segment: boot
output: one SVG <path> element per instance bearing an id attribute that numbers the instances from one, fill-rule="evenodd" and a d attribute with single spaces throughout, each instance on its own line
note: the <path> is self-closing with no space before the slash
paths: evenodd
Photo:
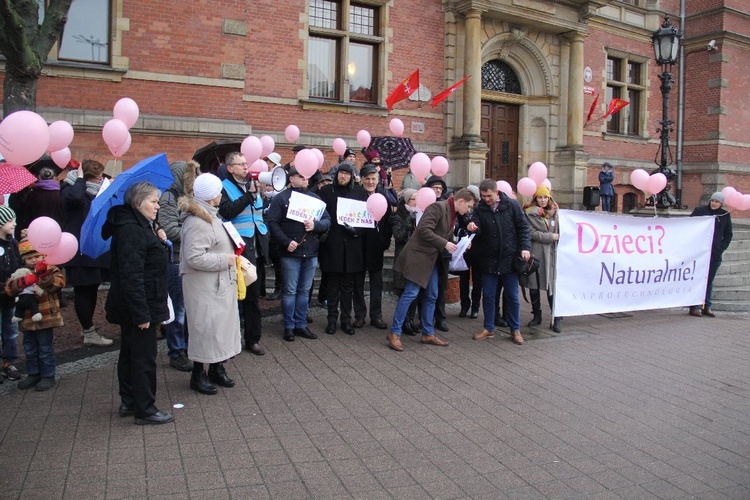
<path id="1" fill-rule="evenodd" d="M 206 373 L 203 369 L 203 364 L 201 363 L 194 362 L 194 366 L 191 374 L 190 385 L 191 389 L 202 394 L 213 395 L 217 394 L 218 388 L 209 381 Z"/>
<path id="2" fill-rule="evenodd" d="M 530 327 L 540 325 L 542 321 L 541 307 L 540 292 L 539 290 L 529 289 L 529 293 L 531 301 L 532 307 L 533 319 L 526 325 Z"/>
<path id="3" fill-rule="evenodd" d="M 99 334 L 95 326 L 92 326 L 91 328 L 83 330 L 83 345 L 108 346 L 113 344 L 113 340 L 103 337 Z"/>
<path id="4" fill-rule="evenodd" d="M 329 319 L 328 322 L 327 326 L 325 330 L 325 333 L 330 335 L 335 334 L 336 330 L 336 321 L 334 318 L 333 320 Z"/>
<path id="5" fill-rule="evenodd" d="M 230 388 L 235 386 L 235 382 L 227 375 L 224 365 L 221 363 L 213 363 L 209 365 L 208 376 L 209 381 L 212 383 L 223 387 Z"/>
<path id="6" fill-rule="evenodd" d="M 554 318 L 550 326 L 551 330 L 556 333 L 561 333 L 561 326 L 562 318 L 560 317 L 554 317 Z"/>
<path id="7" fill-rule="evenodd" d="M 41 376 L 38 374 L 34 375 L 28 375 L 26 379 L 22 380 L 18 383 L 18 389 L 22 390 L 26 390 L 36 386 L 41 380 Z"/>

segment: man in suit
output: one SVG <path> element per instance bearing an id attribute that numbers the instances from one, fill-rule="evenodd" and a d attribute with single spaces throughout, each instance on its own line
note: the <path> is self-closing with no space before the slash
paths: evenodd
<path id="1" fill-rule="evenodd" d="M 394 266 L 394 270 L 401 272 L 406 280 L 405 288 L 396 306 L 391 331 L 387 336 L 388 346 L 395 351 L 403 351 L 401 340 L 402 327 L 409 307 L 419 293 L 420 289 L 424 289 L 420 311 L 422 336 L 420 343 L 446 347 L 448 343 L 437 338 L 434 332 L 433 318 L 438 291 L 439 274 L 447 272 L 442 254 L 443 249 L 451 253 L 456 251 L 456 244 L 451 242 L 457 214 L 464 215 L 471 211 L 475 203 L 474 195 L 464 187 L 447 200 L 435 202 L 427 207 L 413 235 L 404 248 Z"/>

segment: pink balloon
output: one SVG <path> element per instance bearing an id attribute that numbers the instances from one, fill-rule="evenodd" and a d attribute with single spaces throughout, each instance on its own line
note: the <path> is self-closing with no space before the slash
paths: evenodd
<path id="1" fill-rule="evenodd" d="M 507 181 L 503 180 L 499 180 L 498 182 L 497 180 L 497 190 L 504 193 L 510 197 L 513 193 L 512 187 Z"/>
<path id="2" fill-rule="evenodd" d="M 650 176 L 647 182 L 647 188 L 648 192 L 655 194 L 661 192 L 667 184 L 667 179 L 665 175 L 661 173 L 655 173 Z"/>
<path id="3" fill-rule="evenodd" d="M 333 151 L 334 150 L 339 156 L 343 156 L 347 148 L 347 144 L 344 140 L 340 138 L 335 138 L 332 144 Z"/>
<path id="4" fill-rule="evenodd" d="M 367 148 L 369 145 L 371 141 L 371 136 L 369 132 L 365 130 L 360 130 L 357 134 L 357 140 L 359 144 L 365 148 Z"/>
<path id="5" fill-rule="evenodd" d="M 750 194 L 743 194 L 742 196 L 742 200 L 738 207 L 739 209 L 744 211 L 746 210 L 750 210 Z"/>
<path id="6" fill-rule="evenodd" d="M 536 191 L 537 185 L 535 181 L 529 177 L 523 177 L 518 181 L 517 186 L 517 190 L 522 196 L 532 197 Z"/>
<path id="7" fill-rule="evenodd" d="M 132 138 L 130 133 L 128 132 L 127 138 L 124 144 L 117 148 L 113 148 L 108 146 L 110 151 L 114 158 L 118 159 L 124 155 L 128 151 L 131 146 L 132 142 Z"/>
<path id="8" fill-rule="evenodd" d="M 431 170 L 432 174 L 437 176 L 442 177 L 446 175 L 449 169 L 449 163 L 447 159 L 442 156 L 435 156 L 431 161 Z"/>
<path id="9" fill-rule="evenodd" d="M 295 125 L 289 125 L 285 130 L 285 137 L 287 141 L 291 143 L 295 142 L 299 138 L 300 132 L 299 128 Z"/>
<path id="10" fill-rule="evenodd" d="M 262 145 L 261 158 L 265 158 L 269 154 L 274 151 L 275 147 L 275 142 L 272 137 L 266 135 L 259 138 Z"/>
<path id="11" fill-rule="evenodd" d="M 410 170 L 419 183 L 423 183 L 430 171 L 431 166 L 431 162 L 429 157 L 424 153 L 419 152 L 413 155 L 410 161 Z"/>
<path id="12" fill-rule="evenodd" d="M 548 171 L 546 165 L 541 162 L 533 162 L 529 167 L 528 173 L 528 177 L 532 179 L 537 185 L 541 184 L 547 177 Z"/>
<path id="13" fill-rule="evenodd" d="M 552 187 L 551 183 L 548 178 L 546 178 L 542 181 L 541 185 L 547 187 L 550 191 L 550 192 L 552 191 Z"/>
<path id="14" fill-rule="evenodd" d="M 0 153 L 10 164 L 23 165 L 32 163 L 39 159 L 48 149 L 49 141 L 49 129 L 45 120 L 36 113 L 24 110 L 15 112 L 5 117 L 0 124 Z"/>
<path id="15" fill-rule="evenodd" d="M 725 204 L 732 208 L 739 208 L 743 201 L 743 196 L 741 192 L 735 191 L 725 197 Z"/>
<path id="16" fill-rule="evenodd" d="M 49 141 L 48 150 L 51 152 L 58 151 L 68 147 L 71 143 L 74 136 L 74 132 L 72 127 L 67 121 L 59 120 L 61 121 L 56 121 L 50 124 L 48 128 L 49 134 Z"/>
<path id="17" fill-rule="evenodd" d="M 240 148 L 242 153 L 245 157 L 248 164 L 252 164 L 261 157 L 263 147 L 261 141 L 257 137 L 253 136 L 249 136 L 243 140 Z"/>
<path id="18" fill-rule="evenodd" d="M 40 253 L 46 253 L 56 248 L 60 241 L 62 232 L 58 223 L 50 217 L 43 216 L 35 219 L 31 222 L 28 228 L 27 238 L 32 247 Z"/>
<path id="19" fill-rule="evenodd" d="M 631 184 L 639 190 L 646 191 L 647 187 L 647 183 L 649 178 L 649 173 L 642 169 L 634 169 L 631 174 Z"/>
<path id="20" fill-rule="evenodd" d="M 250 169 L 251 172 L 267 172 L 268 170 L 268 165 L 265 160 L 261 159 L 257 160 L 251 164 Z"/>
<path id="21" fill-rule="evenodd" d="M 134 125 L 139 117 L 139 107 L 133 99 L 127 97 L 118 100 L 113 109 L 113 114 L 115 118 L 121 120 L 127 127 L 129 129 Z"/>
<path id="22" fill-rule="evenodd" d="M 386 198 L 382 194 L 378 193 L 374 193 L 368 197 L 366 204 L 368 210 L 376 221 L 380 221 L 387 211 L 388 205 Z"/>
<path id="23" fill-rule="evenodd" d="M 318 169 L 320 169 L 323 165 L 325 161 L 325 159 L 324 155 L 320 149 L 316 148 L 312 148 L 312 150 L 315 154 L 318 161 Z"/>
<path id="24" fill-rule="evenodd" d="M 58 150 L 52 152 L 50 156 L 55 164 L 63 170 L 68 164 L 71 158 L 71 152 L 69 148 L 65 146 L 65 148 Z"/>
<path id="25" fill-rule="evenodd" d="M 314 175 L 318 168 L 318 159 L 314 152 L 310 149 L 303 149 L 296 154 L 294 162 L 294 166 L 300 175 L 308 179 L 313 175 Z"/>
<path id="26" fill-rule="evenodd" d="M 731 193 L 736 192 L 736 189 L 734 187 L 728 186 L 724 188 L 723 188 L 721 192 L 725 196 L 725 200 Z"/>
<path id="27" fill-rule="evenodd" d="M 104 141 L 111 151 L 120 148 L 127 140 L 129 132 L 126 124 L 117 118 L 113 118 L 105 124 L 102 130 L 102 134 Z"/>
<path id="28" fill-rule="evenodd" d="M 68 262 L 78 253 L 78 242 L 75 236 L 71 233 L 63 232 L 57 246 L 51 252 L 46 255 L 45 261 L 51 265 L 60 265 Z"/>
<path id="29" fill-rule="evenodd" d="M 428 187 L 424 187 L 419 189 L 416 196 L 416 204 L 419 209 L 423 211 L 431 204 L 435 202 L 438 199 L 434 190 Z"/>
<path id="30" fill-rule="evenodd" d="M 397 118 L 392 118 L 389 123 L 389 129 L 395 136 L 402 137 L 404 130 L 404 125 L 401 120 Z"/>

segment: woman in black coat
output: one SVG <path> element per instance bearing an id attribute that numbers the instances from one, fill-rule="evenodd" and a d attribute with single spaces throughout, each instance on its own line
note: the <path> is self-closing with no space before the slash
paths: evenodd
<path id="1" fill-rule="evenodd" d="M 164 243 L 167 235 L 154 224 L 159 207 L 160 190 L 148 182 L 139 182 L 130 187 L 126 192 L 123 205 L 113 207 L 109 212 L 102 230 L 102 236 L 105 240 L 112 237 L 111 250 L 111 285 L 105 307 L 108 322 L 121 325 L 122 342 L 118 364 L 119 393 L 121 398 L 119 413 L 120 417 L 135 416 L 136 425 L 169 423 L 175 419 L 171 413 L 159 411 L 155 406 L 157 341 L 156 330 L 158 323 L 169 319 L 166 279 L 167 275 L 168 252 Z"/>

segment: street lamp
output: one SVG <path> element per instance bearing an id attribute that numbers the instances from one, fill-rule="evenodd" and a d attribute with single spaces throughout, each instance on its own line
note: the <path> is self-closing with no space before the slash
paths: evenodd
<path id="1" fill-rule="evenodd" d="M 674 123 L 668 116 L 668 109 L 669 95 L 674 81 L 671 74 L 672 65 L 676 62 L 679 50 L 680 42 L 683 35 L 670 22 L 666 16 L 662 26 L 651 35 L 656 63 L 661 66 L 662 71 L 659 77 L 661 81 L 660 89 L 663 97 L 662 106 L 662 118 L 659 122 L 660 128 L 656 131 L 660 133 L 660 145 L 655 158 L 655 162 L 658 166 L 657 172 L 663 173 L 667 178 L 668 182 L 673 180 L 676 176 L 675 172 L 668 166 L 672 164 L 672 155 L 669 146 L 669 133 L 674 129 L 670 128 Z M 674 196 L 669 192 L 670 188 L 669 182 L 660 193 L 656 194 L 654 202 L 657 208 L 668 208 L 676 204 Z"/>

